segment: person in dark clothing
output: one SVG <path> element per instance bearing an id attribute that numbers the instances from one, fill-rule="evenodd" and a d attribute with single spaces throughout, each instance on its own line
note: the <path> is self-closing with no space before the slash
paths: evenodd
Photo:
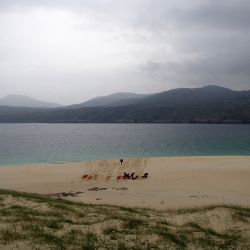
<path id="1" fill-rule="evenodd" d="M 121 157 L 120 162 L 122 166 L 123 163 L 123 159 Z"/>
<path id="2" fill-rule="evenodd" d="M 141 178 L 148 178 L 148 173 L 144 173 L 143 177 L 142 175 Z"/>
<path id="3" fill-rule="evenodd" d="M 131 174 L 132 180 L 138 179 L 139 178 L 138 174 L 137 176 L 133 176 L 136 174 L 134 172 Z"/>
<path id="4" fill-rule="evenodd" d="M 130 177 L 129 173 L 124 172 L 123 177 L 123 179 L 130 179 Z"/>

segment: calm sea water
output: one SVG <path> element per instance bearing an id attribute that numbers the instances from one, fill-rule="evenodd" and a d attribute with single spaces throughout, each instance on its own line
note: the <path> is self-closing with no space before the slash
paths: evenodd
<path id="1" fill-rule="evenodd" d="M 162 156 L 189 156 L 212 155 L 250 155 L 250 125 L 206 125 L 184 124 L 0 124 L 0 165 L 23 164 L 29 163 L 77 161 L 86 160 L 128 158 L 133 157 Z"/>

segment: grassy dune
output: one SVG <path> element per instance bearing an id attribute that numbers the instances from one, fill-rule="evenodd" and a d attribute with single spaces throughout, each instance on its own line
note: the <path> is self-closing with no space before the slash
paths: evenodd
<path id="1" fill-rule="evenodd" d="M 94 205 L 72 202 L 60 199 L 55 199 L 40 195 L 16 192 L 5 190 L 0 190 L 0 249 L 112 249 L 230 249 L 250 249 L 250 208 L 223 205 L 189 209 L 159 211 L 155 210 L 120 207 L 101 205 Z"/>

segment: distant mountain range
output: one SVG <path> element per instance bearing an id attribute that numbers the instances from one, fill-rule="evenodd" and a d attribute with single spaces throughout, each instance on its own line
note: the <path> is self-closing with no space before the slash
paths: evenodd
<path id="1" fill-rule="evenodd" d="M 11 122 L 35 122 L 58 123 L 250 123 L 250 91 L 234 91 L 230 89 L 212 85 L 199 88 L 181 88 L 148 95 L 140 95 L 132 93 L 118 93 L 108 96 L 98 97 L 83 103 L 63 107 L 47 109 L 43 108 L 17 107 L 0 106 L 0 122 L 4 123 Z"/>
<path id="2" fill-rule="evenodd" d="M 85 102 L 79 104 L 68 106 L 71 108 L 94 107 L 107 107 L 129 105 L 136 103 L 139 100 L 150 95 L 142 94 L 138 94 L 126 92 L 122 92 L 120 93 L 115 93 L 110 95 L 97 97 Z"/>
<path id="3" fill-rule="evenodd" d="M 0 106 L 4 106 L 21 107 L 31 107 L 35 108 L 39 107 L 48 108 L 62 107 L 63 105 L 55 103 L 46 102 L 35 99 L 27 96 L 21 95 L 9 95 L 0 99 Z"/>

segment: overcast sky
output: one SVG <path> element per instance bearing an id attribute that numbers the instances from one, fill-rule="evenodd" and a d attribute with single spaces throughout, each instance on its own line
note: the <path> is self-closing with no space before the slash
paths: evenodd
<path id="1" fill-rule="evenodd" d="M 120 91 L 143 93 L 157 92 L 174 88 L 185 87 L 194 87 L 210 84 L 217 84 L 238 90 L 245 89 L 250 89 L 250 0 L 244 0 L 69 0 L 0 0 L 0 97 L 10 94 L 23 94 L 47 101 L 59 102 L 63 104 L 78 103 L 96 96 Z"/>

